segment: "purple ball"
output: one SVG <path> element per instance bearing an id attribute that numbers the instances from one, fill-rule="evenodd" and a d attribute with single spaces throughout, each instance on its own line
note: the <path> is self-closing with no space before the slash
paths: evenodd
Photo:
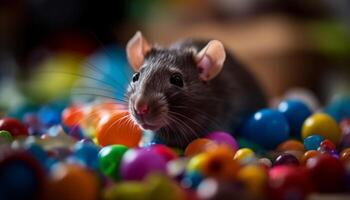
<path id="1" fill-rule="evenodd" d="M 284 154 L 279 155 L 276 159 L 273 165 L 273 166 L 286 165 L 294 165 L 298 166 L 299 164 L 299 162 L 297 158 L 291 154 L 286 153 L 282 153 Z"/>
<path id="2" fill-rule="evenodd" d="M 226 144 L 230 146 L 234 151 L 237 151 L 239 147 L 238 143 L 236 141 L 233 136 L 226 132 L 218 131 L 214 132 L 212 132 L 206 135 L 205 138 L 212 140 L 217 143 L 220 144 Z"/>
<path id="3" fill-rule="evenodd" d="M 160 155 L 156 153 L 156 152 L 149 149 L 129 149 L 124 155 L 121 162 L 121 177 L 125 180 L 141 180 L 147 175 L 152 172 L 155 172 L 166 173 L 166 162 L 164 158 Z"/>

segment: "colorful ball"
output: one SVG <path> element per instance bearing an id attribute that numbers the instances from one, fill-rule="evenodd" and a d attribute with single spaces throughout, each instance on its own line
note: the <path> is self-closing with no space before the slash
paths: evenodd
<path id="1" fill-rule="evenodd" d="M 319 147 L 322 141 L 324 140 L 322 136 L 315 134 L 316 135 L 311 135 L 305 138 L 304 141 L 304 146 L 305 150 L 317 150 Z"/>
<path id="2" fill-rule="evenodd" d="M 220 131 L 215 131 L 217 132 L 212 132 L 206 135 L 205 138 L 209 139 L 215 142 L 220 145 L 223 144 L 225 144 L 231 147 L 233 151 L 237 151 L 239 146 L 238 145 L 238 144 L 232 135 L 226 132 Z"/>
<path id="3" fill-rule="evenodd" d="M 62 123 L 66 126 L 71 127 L 79 125 L 83 118 L 84 113 L 82 108 L 77 106 L 71 106 L 66 108 L 65 108 L 62 113 Z"/>
<path id="4" fill-rule="evenodd" d="M 45 182 L 44 175 L 44 171 L 39 162 L 29 154 L 25 152 L 19 151 L 14 152 L 8 149 L 1 148 L 0 165 L 0 199 L 8 200 L 11 199 L 40 199 L 42 196 L 42 192 L 44 188 Z"/>
<path id="5" fill-rule="evenodd" d="M 181 181 L 181 186 L 185 188 L 188 188 L 193 189 L 197 188 L 199 184 L 200 184 L 203 179 L 203 175 L 200 172 L 196 171 L 188 171 L 184 176 Z"/>
<path id="6" fill-rule="evenodd" d="M 106 146 L 102 148 L 99 152 L 98 156 L 99 162 L 99 168 L 102 173 L 107 176 L 113 179 L 114 180 L 119 180 L 120 178 L 120 165 L 122 158 L 124 154 L 128 149 L 126 146 L 122 145 L 109 145 L 111 146 Z"/>
<path id="7" fill-rule="evenodd" d="M 129 121 L 129 116 L 128 112 L 121 112 L 121 111 L 102 118 L 97 127 L 97 132 L 96 136 L 99 145 L 104 146 L 116 144 L 120 144 L 129 147 L 134 147 L 138 146 L 142 136 L 141 130 L 135 125 Z"/>
<path id="8" fill-rule="evenodd" d="M 4 130 L 0 130 L 0 145 L 2 141 L 8 143 L 14 140 L 13 139 L 13 138 L 10 132 Z"/>
<path id="9" fill-rule="evenodd" d="M 171 149 L 168 147 L 164 145 L 158 144 L 154 145 L 153 145 L 149 147 L 152 151 L 154 151 L 158 154 L 162 156 L 166 161 L 167 162 L 168 162 L 174 159 L 178 158 L 177 154 Z"/>
<path id="10" fill-rule="evenodd" d="M 278 106 L 278 111 L 280 111 L 286 118 L 288 122 L 290 129 L 290 133 L 293 135 L 299 136 L 301 133 L 301 128 L 305 119 L 311 115 L 311 111 L 306 104 L 305 104 L 301 101 L 297 100 L 289 99 L 281 102 Z"/>
<path id="11" fill-rule="evenodd" d="M 313 182 L 319 192 L 324 193 L 340 192 L 344 191 L 345 183 L 345 170 L 343 164 L 338 159 L 333 157 L 329 155 L 324 155 L 319 156 L 308 159 L 306 166 L 310 171 Z"/>
<path id="12" fill-rule="evenodd" d="M 50 176 L 49 182 L 47 188 L 47 193 L 45 199 L 60 200 L 58 199 L 72 200 L 77 199 L 94 200 L 98 200 L 98 189 L 99 185 L 97 181 L 97 177 L 88 170 L 78 165 L 58 163 L 54 165 L 51 171 Z"/>
<path id="13" fill-rule="evenodd" d="M 275 148 L 277 145 L 287 139 L 289 135 L 289 126 L 286 118 L 280 112 L 269 109 L 262 109 L 257 112 L 251 117 L 247 120 L 243 127 L 242 131 L 242 135 L 247 138 L 261 145 L 266 148 L 271 149 Z"/>
<path id="14" fill-rule="evenodd" d="M 300 160 L 300 162 L 302 165 L 306 165 L 306 164 L 308 160 L 308 159 L 319 156 L 320 155 L 322 154 L 318 151 L 314 150 L 308 150 L 310 151 L 306 151 L 302 156 Z"/>
<path id="15" fill-rule="evenodd" d="M 313 184 L 310 175 L 309 171 L 303 167 L 299 167 L 291 165 L 279 165 L 281 166 L 276 166 L 272 168 L 269 172 L 269 185 L 268 183 L 269 192 L 268 199 L 277 200 L 292 198 L 293 199 L 305 199 L 313 190 Z"/>
<path id="16" fill-rule="evenodd" d="M 147 149 L 129 149 L 124 155 L 122 159 L 121 164 L 120 170 L 121 176 L 124 180 L 141 180 L 147 175 L 153 172 L 162 173 L 166 174 L 166 162 L 162 155 L 159 154 L 154 151 Z"/>
<path id="17" fill-rule="evenodd" d="M 185 150 L 185 153 L 184 153 L 186 157 L 190 157 L 206 151 L 217 146 L 212 140 L 205 138 L 199 138 L 194 140 L 189 144 L 188 144 Z"/>
<path id="18" fill-rule="evenodd" d="M 87 167 L 91 169 L 97 169 L 99 165 L 98 158 L 99 149 L 95 144 L 87 143 L 76 143 L 73 149 L 73 154 L 72 156 L 77 160 L 84 164 Z"/>
<path id="19" fill-rule="evenodd" d="M 240 167 L 239 162 L 233 159 L 234 155 L 234 151 L 229 147 L 225 145 L 221 146 L 218 146 L 217 148 L 209 150 L 209 151 L 205 153 L 207 157 L 204 161 L 201 173 L 202 172 L 204 176 L 216 177 L 217 179 L 226 180 L 234 180 L 238 171 L 239 167 Z"/>
<path id="20" fill-rule="evenodd" d="M 0 131 L 3 130 L 8 131 L 13 137 L 22 136 L 28 136 L 28 131 L 27 127 L 26 127 L 19 121 L 15 119 L 11 118 L 1 118 L 0 121 Z"/>
<path id="21" fill-rule="evenodd" d="M 296 157 L 292 155 L 287 153 L 282 153 L 284 154 L 279 155 L 275 160 L 273 164 L 273 166 L 284 165 L 293 165 L 297 166 L 299 165 L 299 161 Z"/>
<path id="22" fill-rule="evenodd" d="M 340 140 L 341 134 L 341 132 L 337 122 L 328 115 L 323 113 L 318 113 L 313 115 L 312 115 L 308 118 L 305 121 L 302 128 L 302 135 L 303 139 L 311 135 L 317 134 L 321 136 L 325 139 L 327 139 L 331 140 L 334 144 L 338 144 Z"/>
<path id="23" fill-rule="evenodd" d="M 266 187 L 268 177 L 267 174 L 266 170 L 260 166 L 256 165 L 249 165 L 242 167 L 238 172 L 237 176 L 237 180 L 243 183 L 248 191 L 248 192 L 252 194 L 256 197 L 262 197 L 263 194 L 264 196 L 265 189 L 265 185 Z"/>
<path id="24" fill-rule="evenodd" d="M 281 152 L 292 151 L 299 151 L 303 152 L 304 150 L 304 146 L 300 141 L 294 140 L 288 140 L 278 145 L 277 150 L 277 151 Z"/>
<path id="25" fill-rule="evenodd" d="M 240 149 L 235 153 L 234 158 L 236 160 L 240 163 L 243 164 L 247 164 L 253 161 L 255 161 L 256 157 L 254 152 L 251 149 L 247 148 L 242 148 Z"/>
<path id="26" fill-rule="evenodd" d="M 325 112 L 331 116 L 338 122 L 342 121 L 342 120 L 350 117 L 350 96 L 339 96 L 341 95 L 334 97 L 332 100 L 325 109 Z"/>

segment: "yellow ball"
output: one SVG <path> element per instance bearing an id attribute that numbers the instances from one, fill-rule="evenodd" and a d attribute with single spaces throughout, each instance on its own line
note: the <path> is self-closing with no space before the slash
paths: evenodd
<path id="1" fill-rule="evenodd" d="M 328 139 L 332 141 L 334 144 L 338 144 L 339 141 L 341 136 L 341 132 L 340 128 L 335 120 L 330 117 L 329 115 L 322 113 L 316 113 L 318 114 L 314 114 L 306 119 L 303 125 L 302 130 L 302 135 L 303 139 L 304 139 L 309 136 L 315 134 L 321 135 L 324 139 Z"/>
<path id="2" fill-rule="evenodd" d="M 187 167 L 187 171 L 196 171 L 203 172 L 203 169 L 204 165 L 208 159 L 208 155 L 205 153 L 202 153 L 198 154 L 194 156 L 190 159 L 188 164 Z"/>
<path id="3" fill-rule="evenodd" d="M 244 184 L 247 190 L 255 196 L 259 196 L 262 195 L 263 191 L 267 181 L 267 173 L 261 166 L 255 165 L 248 165 L 243 167 L 238 171 L 237 178 L 240 181 Z"/>
<path id="4" fill-rule="evenodd" d="M 252 149 L 246 148 L 242 148 L 240 149 L 236 152 L 234 156 L 234 160 L 236 160 L 242 164 L 246 164 L 255 159 L 255 154 Z"/>

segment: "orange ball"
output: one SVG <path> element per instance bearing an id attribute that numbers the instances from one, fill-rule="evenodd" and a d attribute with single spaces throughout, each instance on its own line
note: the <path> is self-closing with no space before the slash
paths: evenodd
<path id="1" fill-rule="evenodd" d="M 204 162 L 202 167 L 203 173 L 205 176 L 209 176 L 224 180 L 231 180 L 235 179 L 236 176 L 241 165 L 237 162 L 239 161 L 234 160 L 234 152 L 230 148 L 225 145 L 221 146 L 219 146 L 216 148 L 211 149 L 206 152 L 207 158 Z"/>
<path id="2" fill-rule="evenodd" d="M 284 142 L 279 145 L 278 144 L 277 151 L 281 152 L 290 151 L 300 151 L 304 152 L 305 150 L 304 151 L 304 146 L 300 141 L 294 140 L 288 140 Z"/>
<path id="3" fill-rule="evenodd" d="M 340 158 L 339 156 L 340 161 L 344 163 L 345 164 L 350 163 L 350 148 L 348 148 L 344 149 L 340 154 Z"/>
<path id="4" fill-rule="evenodd" d="M 209 149 L 213 148 L 217 146 L 216 143 L 209 139 L 203 138 L 199 138 L 194 140 L 186 147 L 184 155 L 187 157 L 190 157 L 206 151 Z"/>
<path id="5" fill-rule="evenodd" d="M 62 115 L 62 123 L 67 126 L 69 127 L 78 125 L 81 121 L 83 118 L 83 111 L 81 107 L 75 106 L 71 106 L 64 109 Z"/>
<path id="6" fill-rule="evenodd" d="M 116 144 L 121 144 L 130 147 L 137 147 L 141 139 L 142 135 L 141 131 L 138 126 L 133 123 L 130 118 L 129 113 L 125 111 L 123 113 L 122 111 L 107 115 L 103 117 L 98 124 L 96 130 L 96 137 L 99 145 L 104 146 Z"/>
<path id="7" fill-rule="evenodd" d="M 99 191 L 98 190 L 98 184 L 97 179 L 91 172 L 84 168 L 80 166 L 71 164 L 57 164 L 53 169 L 50 175 L 50 179 L 46 190 L 45 199 L 58 200 L 62 199 L 69 200 L 81 199 L 88 200 L 97 200 Z"/>
<path id="8" fill-rule="evenodd" d="M 300 163 L 303 165 L 305 165 L 308 159 L 321 155 L 321 153 L 315 150 L 308 150 L 310 151 L 306 151 L 301 158 Z"/>

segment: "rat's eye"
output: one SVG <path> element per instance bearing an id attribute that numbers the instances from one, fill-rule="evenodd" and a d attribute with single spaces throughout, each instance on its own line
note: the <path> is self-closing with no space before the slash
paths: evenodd
<path id="1" fill-rule="evenodd" d="M 183 80 L 181 74 L 177 73 L 173 74 L 170 78 L 170 83 L 179 87 L 183 87 Z"/>
<path id="2" fill-rule="evenodd" d="M 134 74 L 132 78 L 133 83 L 134 82 L 138 81 L 140 73 L 138 72 Z"/>

